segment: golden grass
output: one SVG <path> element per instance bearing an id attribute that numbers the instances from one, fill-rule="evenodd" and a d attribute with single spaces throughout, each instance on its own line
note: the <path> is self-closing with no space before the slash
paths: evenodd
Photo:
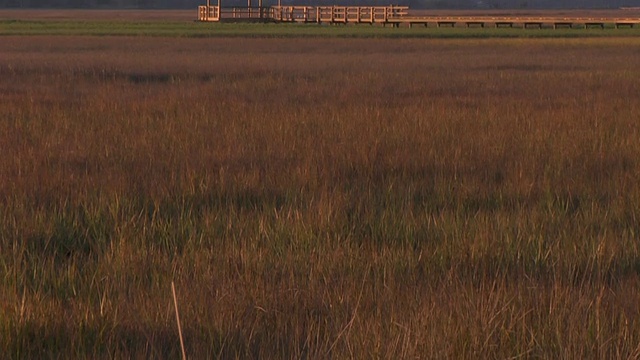
<path id="1" fill-rule="evenodd" d="M 172 280 L 180 290 L 180 312 L 187 355 L 192 358 L 502 358 L 519 357 L 568 358 L 632 358 L 640 356 L 639 296 L 640 112 L 640 72 L 635 65 L 638 39 L 528 40 L 201 39 L 42 37 L 5 37 L 0 45 L 0 288 L 0 350 L 10 358 L 70 356 L 76 358 L 179 357 L 181 353 L 170 286 Z"/>

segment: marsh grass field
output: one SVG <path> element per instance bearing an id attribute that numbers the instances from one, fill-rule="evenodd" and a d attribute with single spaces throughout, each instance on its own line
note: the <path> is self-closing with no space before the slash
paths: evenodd
<path id="1" fill-rule="evenodd" d="M 429 28 L 416 26 L 410 29 L 405 25 L 399 28 L 386 28 L 381 26 L 341 25 L 255 23 L 207 23 L 195 21 L 197 17 L 196 10 L 96 10 L 78 9 L 74 10 L 58 9 L 0 9 L 0 36 L 31 36 L 44 35 L 67 36 L 130 36 L 153 37 L 202 38 L 226 38 L 230 37 L 251 38 L 419 38 L 564 38 L 623 37 L 640 37 L 640 30 L 638 26 L 615 29 L 613 24 L 607 24 L 604 29 L 586 29 L 578 27 L 572 29 L 472 28 L 435 28 L 432 23 Z M 640 10 L 494 10 L 490 11 L 450 10 L 411 10 L 411 16 L 489 16 L 572 17 L 595 18 L 640 18 Z"/>
<path id="2" fill-rule="evenodd" d="M 170 285 L 174 281 L 188 358 L 389 358 L 638 358 L 640 354 L 640 67 L 640 37 L 525 39 L 426 39 L 86 37 L 85 36 L 2 36 L 0 46 L 0 350 L 6 358 L 179 358 L 181 353 Z"/>

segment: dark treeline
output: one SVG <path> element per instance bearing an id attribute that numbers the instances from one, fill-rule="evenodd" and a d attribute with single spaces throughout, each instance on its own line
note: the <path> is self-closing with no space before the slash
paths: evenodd
<path id="1" fill-rule="evenodd" d="M 572 9 L 590 9 L 599 8 L 603 9 L 625 7 L 640 7 L 640 0 L 314 0 L 282 0 L 282 4 L 303 5 L 325 5 L 329 4 L 344 5 L 386 5 L 391 4 L 408 5 L 414 8 L 441 9 L 472 9 L 476 8 L 485 9 Z M 101 9 L 112 8 L 135 9 L 185 9 L 194 8 L 205 0 L 0 0 L 0 8 L 92 8 Z M 227 1 L 229 5 L 236 5 L 247 4 L 242 0 L 231 0 L 232 4 Z M 270 4 L 269 0 L 265 0 L 266 5 Z"/>

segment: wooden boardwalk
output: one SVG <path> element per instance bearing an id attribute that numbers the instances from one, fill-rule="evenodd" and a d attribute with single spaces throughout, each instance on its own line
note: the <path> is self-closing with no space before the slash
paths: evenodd
<path id="1" fill-rule="evenodd" d="M 632 28 L 640 24 L 640 18 L 599 18 L 577 17 L 530 17 L 508 16 L 493 17 L 491 16 L 458 16 L 454 17 L 440 16 L 423 16 L 415 17 L 407 16 L 400 19 L 392 19 L 391 22 L 402 24 L 406 24 L 410 27 L 416 25 L 439 27 L 447 26 L 452 27 L 506 27 L 511 28 L 515 27 L 526 28 L 588 28 L 595 27 L 604 28 L 607 26 L 612 26 L 617 28 L 628 27 Z"/>
<path id="2" fill-rule="evenodd" d="M 446 16 L 412 15 L 407 6 L 306 6 L 235 7 L 228 8 L 207 5 L 198 7 L 198 21 L 266 21 L 286 23 L 350 24 L 379 24 L 384 26 L 389 25 L 395 27 L 403 26 L 446 27 L 469 27 L 548 28 L 604 28 L 608 26 L 618 28 L 632 28 L 640 25 L 640 18 L 634 17 L 577 17 L 555 16 L 484 16 L 480 15 L 466 16 Z"/>
<path id="3" fill-rule="evenodd" d="M 198 20 L 203 21 L 267 21 L 287 23 L 321 23 L 338 24 L 355 23 L 378 24 L 390 24 L 408 15 L 408 7 L 391 5 L 368 7 L 356 6 L 352 7 L 348 6 L 281 6 L 259 7 L 238 7 L 226 8 L 215 6 L 200 6 L 198 10 Z"/>

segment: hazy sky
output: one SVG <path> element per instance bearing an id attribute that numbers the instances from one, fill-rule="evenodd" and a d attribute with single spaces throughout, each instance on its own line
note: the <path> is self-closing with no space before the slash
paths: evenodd
<path id="1" fill-rule="evenodd" d="M 415 8 L 550 8 L 616 8 L 624 6 L 633 7 L 640 7 L 640 0 L 283 0 L 283 3 L 291 4 L 320 5 L 332 4 L 353 5 L 381 5 L 396 4 L 409 5 Z M 0 0 L 0 7 L 46 7 L 101 8 L 193 8 L 199 4 L 204 3 L 206 0 Z M 228 4 L 236 3 L 241 4 L 247 3 L 242 0 L 227 0 Z M 265 4 L 269 4 L 269 0 L 266 0 Z"/>

